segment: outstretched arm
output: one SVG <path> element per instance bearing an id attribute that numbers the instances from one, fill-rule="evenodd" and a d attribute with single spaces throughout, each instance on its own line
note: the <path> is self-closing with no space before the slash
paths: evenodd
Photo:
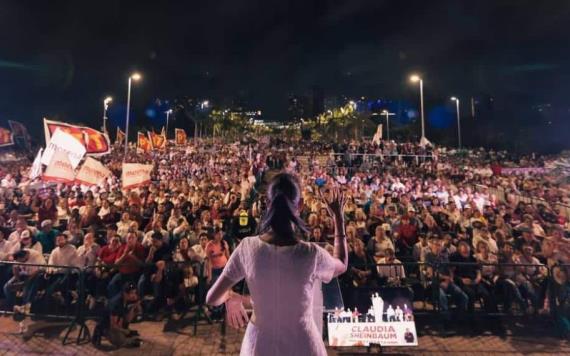
<path id="1" fill-rule="evenodd" d="M 327 211 L 334 220 L 335 232 L 333 257 L 335 257 L 335 271 L 332 277 L 335 277 L 347 271 L 348 263 L 348 250 L 345 227 L 344 216 L 344 208 L 346 201 L 344 193 L 337 188 L 334 188 L 331 193 L 330 197 L 324 197 L 320 191 L 321 197 L 326 204 Z"/>

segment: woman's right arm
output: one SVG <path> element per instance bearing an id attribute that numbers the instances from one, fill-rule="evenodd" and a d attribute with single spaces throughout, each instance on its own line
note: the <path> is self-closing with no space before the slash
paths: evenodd
<path id="1" fill-rule="evenodd" d="M 348 263 L 348 249 L 344 217 L 344 209 L 346 201 L 344 193 L 337 188 L 334 188 L 331 193 L 331 197 L 324 197 L 321 193 L 321 197 L 326 204 L 327 209 L 334 221 L 334 239 L 333 256 L 335 259 L 335 269 L 333 277 L 335 277 L 347 271 Z"/>

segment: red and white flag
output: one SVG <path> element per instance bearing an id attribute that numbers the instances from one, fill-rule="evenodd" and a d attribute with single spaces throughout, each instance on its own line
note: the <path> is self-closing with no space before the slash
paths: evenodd
<path id="1" fill-rule="evenodd" d="M 123 189 L 129 189 L 136 188 L 143 185 L 150 183 L 151 179 L 150 175 L 154 165 L 148 165 L 133 163 L 123 163 L 122 168 L 122 185 Z"/>
<path id="2" fill-rule="evenodd" d="M 103 183 L 105 179 L 111 174 L 111 171 L 105 167 L 102 163 L 90 157 L 87 157 L 76 177 L 75 180 L 81 184 L 86 185 L 99 185 Z"/>
<path id="3" fill-rule="evenodd" d="M 66 152 L 59 150 L 54 153 L 50 162 L 47 167 L 42 179 L 47 182 L 68 183 L 73 183 L 75 177 L 75 173 L 72 165 Z"/>

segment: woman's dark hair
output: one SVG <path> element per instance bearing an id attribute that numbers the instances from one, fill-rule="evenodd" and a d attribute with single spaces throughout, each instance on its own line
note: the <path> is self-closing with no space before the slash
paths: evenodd
<path id="1" fill-rule="evenodd" d="M 309 232 L 303 221 L 297 214 L 297 205 L 300 199 L 300 190 L 298 180 L 294 175 L 287 173 L 279 173 L 274 177 L 269 185 L 267 193 L 268 197 L 267 209 L 261 222 L 259 232 L 260 234 L 272 230 L 280 239 L 294 239 L 294 234 L 292 223 L 305 233 Z"/>

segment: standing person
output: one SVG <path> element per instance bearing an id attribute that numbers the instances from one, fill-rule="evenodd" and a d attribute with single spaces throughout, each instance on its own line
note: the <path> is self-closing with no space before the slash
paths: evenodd
<path id="1" fill-rule="evenodd" d="M 207 276 L 209 276 L 208 283 L 215 283 L 217 279 L 221 274 L 229 258 L 229 247 L 227 242 L 223 238 L 223 233 L 220 229 L 216 229 L 213 240 L 208 242 L 205 249 L 208 263 L 207 264 Z"/>
<path id="2" fill-rule="evenodd" d="M 313 288 L 316 281 L 330 282 L 332 278 L 345 272 L 348 264 L 348 250 L 345 233 L 343 210 L 345 202 L 344 194 L 337 190 L 333 190 L 326 199 L 329 214 L 335 219 L 335 234 L 334 257 L 317 245 L 299 241 L 295 235 L 295 228 L 306 230 L 299 216 L 298 207 L 300 199 L 300 190 L 297 178 L 290 174 L 282 173 L 274 177 L 268 189 L 268 209 L 260 225 L 260 235 L 244 238 L 234 252 L 226 265 L 222 274 L 208 293 L 206 300 L 208 304 L 218 306 L 226 302 L 229 325 L 236 327 L 244 327 L 248 320 L 243 304 L 248 298 L 235 293 L 230 289 L 241 280 L 245 278 L 251 292 L 254 313 L 251 321 L 248 325 L 241 349 L 241 355 L 326 355 L 326 349 L 313 317 Z"/>

